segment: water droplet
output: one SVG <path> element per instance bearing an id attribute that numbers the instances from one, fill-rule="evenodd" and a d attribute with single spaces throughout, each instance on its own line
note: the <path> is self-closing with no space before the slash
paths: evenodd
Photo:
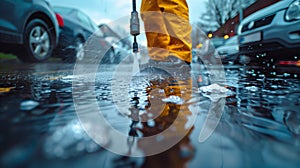
<path id="1" fill-rule="evenodd" d="M 154 127 L 155 125 L 155 121 L 153 120 L 149 120 L 148 119 L 147 124 L 149 127 Z"/>
<path id="2" fill-rule="evenodd" d="M 30 111 L 34 109 L 38 106 L 39 106 L 39 103 L 35 101 L 31 100 L 25 100 L 21 102 L 20 106 L 20 110 L 25 111 Z"/>

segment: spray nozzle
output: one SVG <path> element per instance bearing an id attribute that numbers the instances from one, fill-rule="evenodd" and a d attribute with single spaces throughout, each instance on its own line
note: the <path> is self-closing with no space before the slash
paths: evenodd
<path id="1" fill-rule="evenodd" d="M 136 10 L 136 0 L 133 0 L 132 3 L 133 7 L 133 11 L 131 12 L 130 27 L 130 34 L 134 36 L 133 48 L 133 52 L 136 53 L 138 52 L 138 44 L 136 38 L 140 33 L 140 25 L 139 21 L 138 12 Z"/>

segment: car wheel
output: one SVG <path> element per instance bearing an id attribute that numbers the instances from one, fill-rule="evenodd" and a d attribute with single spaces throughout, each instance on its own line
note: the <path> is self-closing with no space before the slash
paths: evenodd
<path id="1" fill-rule="evenodd" d="M 80 37 L 76 37 L 76 40 L 75 38 L 74 43 L 72 49 L 65 53 L 63 57 L 62 58 L 63 62 L 68 63 L 73 63 L 77 61 L 75 60 L 82 60 L 84 56 L 84 40 Z"/>
<path id="2" fill-rule="evenodd" d="M 23 49 L 18 55 L 19 59 L 25 62 L 40 62 L 44 61 L 48 59 L 52 53 L 54 46 L 53 48 L 54 37 L 50 30 L 50 28 L 43 20 L 39 19 L 32 19 L 27 25 L 24 32 L 24 42 Z"/>
<path id="3" fill-rule="evenodd" d="M 121 53 L 119 52 L 118 51 L 115 55 L 114 63 L 116 64 L 120 63 L 121 59 Z"/>
<path id="4" fill-rule="evenodd" d="M 84 56 L 84 40 L 83 42 L 82 38 L 78 38 L 80 37 L 76 38 L 75 43 L 75 56 L 76 60 L 83 60 Z"/>
<path id="5" fill-rule="evenodd" d="M 104 62 L 111 64 L 115 63 L 115 53 L 113 49 L 111 49 L 113 48 L 109 49 L 105 55 L 106 59 L 106 61 Z"/>

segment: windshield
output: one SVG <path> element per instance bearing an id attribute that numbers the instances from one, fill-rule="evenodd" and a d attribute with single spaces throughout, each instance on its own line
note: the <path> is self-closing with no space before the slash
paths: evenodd
<path id="1" fill-rule="evenodd" d="M 54 11 L 60 14 L 67 15 L 72 14 L 70 13 L 74 10 L 72 8 L 58 7 L 53 7 Z"/>

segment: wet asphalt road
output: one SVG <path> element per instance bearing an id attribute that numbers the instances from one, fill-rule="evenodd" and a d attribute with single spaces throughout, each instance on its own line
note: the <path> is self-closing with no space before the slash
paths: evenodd
<path id="1" fill-rule="evenodd" d="M 139 113 L 146 114 L 149 106 L 147 86 L 150 84 L 140 79 L 134 81 L 129 90 L 129 97 L 121 97 L 122 90 L 112 92 L 111 88 L 116 67 L 112 65 L 104 65 L 98 68 L 94 82 L 83 82 L 82 90 L 73 90 L 72 85 L 74 81 L 73 70 L 74 66 L 55 62 L 40 64 L 24 64 L 16 62 L 1 63 L 0 74 L 0 133 L 0 167 L 117 167 L 228 167 L 300 167 L 300 79 L 294 75 L 282 75 L 267 77 L 254 73 L 251 68 L 239 65 L 224 65 L 224 71 L 226 75 L 226 89 L 225 104 L 221 120 L 211 136 L 205 142 L 199 143 L 198 137 L 209 110 L 214 100 L 209 93 L 201 92 L 197 89 L 212 83 L 205 77 L 205 70 L 195 63 L 192 67 L 199 85 L 191 87 L 193 91 L 189 99 L 191 104 L 198 109 L 196 113 L 197 119 L 189 133 L 177 144 L 170 149 L 158 155 L 137 158 L 118 155 L 108 151 L 93 141 L 83 129 L 74 107 L 74 96 L 79 96 L 82 104 L 87 104 L 92 100 L 97 100 L 102 113 L 114 128 L 123 133 L 131 135 L 138 134 L 137 136 L 152 134 L 151 129 L 157 129 L 169 124 L 168 120 L 172 121 L 172 117 L 164 116 L 162 121 L 155 120 L 142 126 L 141 122 L 134 123 L 132 119 L 120 114 L 120 110 L 115 105 L 117 101 L 126 102 L 129 98 L 132 103 L 132 97 L 137 96 L 139 101 L 138 107 Z M 109 145 L 112 140 L 104 132 L 101 136 L 104 144 Z M 81 112 L 87 115 L 90 109 L 87 105 Z M 126 149 L 131 150 L 132 144 L 128 141 Z M 120 94 L 119 99 L 113 99 L 113 94 Z M 94 94 L 90 94 L 89 85 L 93 88 Z M 87 73 L 91 67 L 87 66 Z"/>

